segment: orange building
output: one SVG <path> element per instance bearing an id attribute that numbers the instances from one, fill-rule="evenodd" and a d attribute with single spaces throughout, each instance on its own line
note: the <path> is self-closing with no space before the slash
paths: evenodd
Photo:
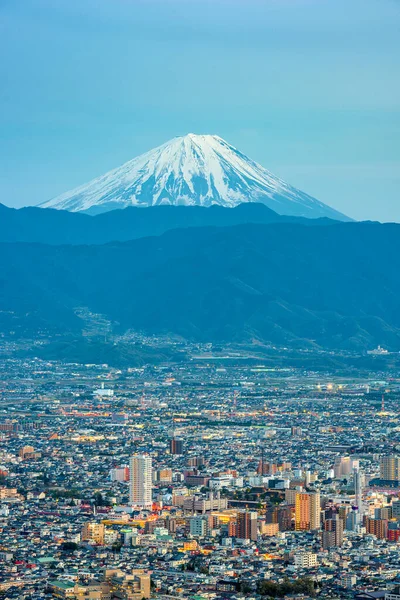
<path id="1" fill-rule="evenodd" d="M 320 529 L 320 515 L 321 511 L 320 506 L 320 494 L 317 492 L 310 493 L 304 492 L 297 492 L 295 499 L 295 527 L 296 531 L 307 531 Z"/>

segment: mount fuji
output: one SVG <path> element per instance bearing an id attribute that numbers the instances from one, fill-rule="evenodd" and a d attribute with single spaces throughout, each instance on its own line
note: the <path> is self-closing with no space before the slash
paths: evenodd
<path id="1" fill-rule="evenodd" d="M 263 203 L 279 214 L 312 218 L 326 217 L 338 220 L 349 220 L 346 216 L 283 181 L 218 136 L 189 134 L 174 139 L 73 190 L 39 205 L 42 208 L 51 208 L 76 212 L 84 211 L 90 214 L 96 214 L 130 206 L 145 207 L 159 205 L 195 205 L 207 207 L 216 204 L 225 207 L 233 207 L 245 202 Z"/>

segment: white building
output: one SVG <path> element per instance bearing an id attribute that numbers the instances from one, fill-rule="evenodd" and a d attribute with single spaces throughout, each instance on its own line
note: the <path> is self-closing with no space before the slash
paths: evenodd
<path id="1" fill-rule="evenodd" d="M 315 567 L 318 563 L 317 554 L 310 552 L 299 552 L 294 555 L 294 563 L 296 567 L 305 569 Z"/>
<path id="2" fill-rule="evenodd" d="M 114 394 L 114 390 L 109 388 L 105 388 L 104 383 L 103 381 L 100 388 L 94 390 L 93 393 L 94 396 L 105 397 L 113 397 Z"/>
<path id="3" fill-rule="evenodd" d="M 342 575 L 341 579 L 341 583 L 342 587 L 349 588 L 351 588 L 355 586 L 357 582 L 357 578 L 355 574 L 350 573 L 346 573 Z"/>
<path id="4" fill-rule="evenodd" d="M 385 600 L 400 600 L 400 586 L 396 586 L 393 590 L 385 594 Z"/>
<path id="5" fill-rule="evenodd" d="M 224 487 L 229 487 L 232 483 L 233 477 L 229 474 L 225 474 L 218 477 L 215 477 L 210 479 L 208 484 L 210 488 L 211 489 L 216 490 L 220 490 Z"/>
<path id="6" fill-rule="evenodd" d="M 144 455 L 135 455 L 130 458 L 130 504 L 136 505 L 145 508 L 152 508 L 152 461 L 151 457 Z"/>
<path id="7" fill-rule="evenodd" d="M 112 468 L 109 472 L 109 477 L 112 482 L 117 481 L 121 482 L 130 480 L 129 479 L 129 469 L 126 467 L 115 467 L 117 468 Z"/>

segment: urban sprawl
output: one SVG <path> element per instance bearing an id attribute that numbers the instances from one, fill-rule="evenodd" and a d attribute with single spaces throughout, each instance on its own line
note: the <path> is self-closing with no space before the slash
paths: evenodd
<path id="1" fill-rule="evenodd" d="M 129 600 L 155 599 L 294 598 L 344 598 L 400 600 L 400 427 L 399 423 L 400 373 L 374 373 L 355 378 L 291 368 L 203 357 L 180 364 L 119 369 L 103 365 L 83 365 L 27 359 L 3 359 L 0 364 L 0 598 L 124 599 Z"/>

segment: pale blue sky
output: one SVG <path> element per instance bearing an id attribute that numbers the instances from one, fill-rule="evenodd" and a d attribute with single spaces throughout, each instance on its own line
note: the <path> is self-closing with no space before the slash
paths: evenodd
<path id="1" fill-rule="evenodd" d="M 0 0 L 0 202 L 14 206 L 36 204 L 68 190 L 177 135 L 190 132 L 218 134 L 282 178 L 356 219 L 400 220 L 400 0 Z"/>

